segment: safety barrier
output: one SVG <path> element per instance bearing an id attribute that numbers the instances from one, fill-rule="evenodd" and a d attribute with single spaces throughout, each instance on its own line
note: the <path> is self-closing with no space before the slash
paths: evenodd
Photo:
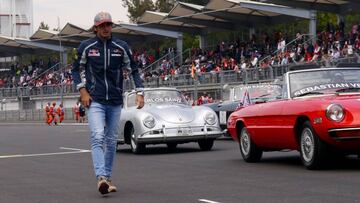
<path id="1" fill-rule="evenodd" d="M 25 110 L 16 110 L 4 111 L 0 111 L 0 122 L 6 122 L 25 121 L 31 121 L 44 122 L 45 124 L 45 111 L 40 109 L 29 109 Z M 64 117 L 65 115 L 64 121 L 67 122 L 75 122 L 75 116 L 71 109 L 64 109 Z"/>
<path id="2" fill-rule="evenodd" d="M 168 78 L 154 77 L 145 79 L 144 84 L 145 87 L 185 87 L 198 85 L 199 86 L 209 86 L 229 84 L 243 84 L 261 82 L 268 82 L 280 76 L 288 70 L 288 66 L 281 66 L 277 67 L 269 67 L 264 69 L 258 68 L 252 68 L 236 71 L 233 70 L 216 72 L 208 72 L 197 75 L 193 78 L 190 74 L 182 74 L 166 77 Z M 0 88 L 0 98 L 12 98 L 42 96 L 54 96 L 74 94 L 79 94 L 74 86 L 75 85 L 46 85 L 48 86 L 36 87 L 29 87 L 7 88 Z M 124 80 L 123 87 L 125 91 L 133 89 L 134 85 L 132 79 Z"/>

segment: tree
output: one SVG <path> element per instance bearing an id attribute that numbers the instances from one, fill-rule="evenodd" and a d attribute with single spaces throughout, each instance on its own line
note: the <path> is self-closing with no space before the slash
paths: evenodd
<path id="1" fill-rule="evenodd" d="M 156 10 L 162 12 L 166 12 L 166 13 L 170 11 L 173 7 L 174 6 L 173 3 L 169 2 L 169 0 L 157 0 L 155 6 L 156 4 Z"/>
<path id="2" fill-rule="evenodd" d="M 200 5 L 205 5 L 210 1 L 208 0 L 182 0 L 182 2 L 195 4 Z"/>
<path id="3" fill-rule="evenodd" d="M 155 4 L 157 12 L 158 11 L 163 12 L 167 12 L 171 11 L 171 10 L 175 4 L 176 1 L 174 0 L 157 0 Z M 205 5 L 210 1 L 208 0 L 183 0 L 180 2 L 190 3 L 200 5 Z"/>
<path id="4" fill-rule="evenodd" d="M 128 16 L 131 22 L 132 22 L 136 23 L 146 10 L 147 11 L 152 11 L 169 12 L 173 7 L 176 1 L 174 0 L 155 0 L 157 1 L 149 0 L 122 0 L 123 4 L 123 6 L 127 8 L 128 12 Z M 182 2 L 195 4 L 200 5 L 205 5 L 210 1 L 208 0 L 182 0 Z"/>
<path id="5" fill-rule="evenodd" d="M 124 8 L 125 7 L 127 7 L 128 11 L 128 16 L 131 22 L 136 23 L 146 10 L 153 11 L 155 10 L 155 6 L 152 0 L 122 0 Z"/>
<path id="6" fill-rule="evenodd" d="M 46 24 L 42 21 L 39 26 L 39 29 L 48 30 L 49 30 L 49 28 L 48 24 Z"/>

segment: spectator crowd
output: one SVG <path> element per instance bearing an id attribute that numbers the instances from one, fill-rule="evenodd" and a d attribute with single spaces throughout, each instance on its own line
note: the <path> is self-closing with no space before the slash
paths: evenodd
<path id="1" fill-rule="evenodd" d="M 316 63 L 324 67 L 330 67 L 333 63 L 342 58 L 352 57 L 360 51 L 360 24 L 354 24 L 350 30 L 345 32 L 343 22 L 337 25 L 333 25 L 329 23 L 326 29 L 318 32 L 316 38 L 299 33 L 294 36 L 288 36 L 280 32 L 276 32 L 271 36 L 267 33 L 261 33 L 261 36 L 252 35 L 249 41 L 241 41 L 238 39 L 233 42 L 226 42 L 222 41 L 214 47 L 206 48 L 208 49 L 193 48 L 189 57 L 185 58 L 184 63 L 178 64 L 175 59 L 176 50 L 173 48 L 168 48 L 161 51 L 158 49 L 134 51 L 133 55 L 134 59 L 141 71 L 141 76 L 145 82 L 153 78 L 159 78 L 164 81 L 172 79 L 177 79 L 179 75 L 186 74 L 195 79 L 207 72 L 218 73 L 222 71 L 233 70 L 239 72 L 251 68 L 256 68 L 265 69 L 271 67 L 293 64 Z M 0 72 L 0 88 L 29 87 L 41 87 L 47 85 L 68 85 L 72 84 L 71 71 L 71 65 L 60 69 L 58 64 L 58 60 L 49 58 L 48 61 L 40 60 L 35 60 L 28 64 L 22 64 L 17 63 L 6 69 L 7 71 Z M 147 67 L 156 61 L 161 58 L 157 68 L 149 71 Z M 124 76 L 125 80 L 129 80 L 129 73 L 124 70 Z M 316 39 L 313 43 L 312 39 Z"/>

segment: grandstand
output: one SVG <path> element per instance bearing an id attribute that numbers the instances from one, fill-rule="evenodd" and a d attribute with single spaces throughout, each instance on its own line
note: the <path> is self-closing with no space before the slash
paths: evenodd
<path id="1" fill-rule="evenodd" d="M 359 66 L 360 41 L 359 39 L 360 25 L 354 24 L 351 30 L 346 30 L 341 26 L 331 26 L 325 30 L 316 31 L 316 11 L 309 8 L 309 1 L 295 0 L 293 5 L 281 0 L 263 1 L 224 0 L 218 1 L 213 0 L 204 6 L 178 2 L 169 13 L 162 13 L 147 11 L 139 20 L 138 25 L 128 24 L 121 24 L 116 27 L 114 34 L 128 41 L 161 40 L 164 36 L 174 38 L 177 42 L 177 47 L 168 49 L 162 56 L 155 57 L 148 53 L 139 51 L 134 54 L 135 60 L 139 63 L 140 71 L 146 87 L 176 87 L 181 90 L 193 100 L 204 94 L 209 94 L 216 100 L 222 100 L 224 93 L 223 87 L 250 83 L 269 82 L 279 77 L 290 69 L 317 67 L 352 66 Z M 73 86 L 70 72 L 71 64 L 65 66 L 67 60 L 65 56 L 62 60 L 50 59 L 46 65 L 44 61 L 39 61 L 22 69 L 18 75 L 15 70 L 0 74 L 0 121 L 29 120 L 43 120 L 43 109 L 47 102 L 57 101 L 63 103 L 66 110 L 67 120 L 72 119 L 71 109 L 78 99 L 78 93 Z M 91 37 L 92 33 L 87 30 L 68 23 L 60 32 L 36 31 L 29 40 L 10 39 L 2 41 L 0 35 L 0 53 L 10 46 L 13 56 L 27 53 L 41 53 L 45 50 L 52 50 L 66 53 L 66 51 L 77 46 L 81 40 Z M 299 33 L 295 36 L 287 37 L 285 33 L 271 37 L 266 33 L 256 35 L 255 26 L 273 23 L 283 23 L 299 19 L 300 18 L 309 20 L 309 34 Z M 229 32 L 235 29 L 249 30 L 250 39 L 236 39 L 232 41 L 220 41 L 214 46 L 209 46 L 203 33 L 216 32 L 220 30 Z M 320 1 L 311 2 L 320 10 L 344 15 L 359 7 L 357 1 L 333 0 L 331 4 Z M 200 35 L 200 48 L 182 51 L 182 32 Z M 124 90 L 132 89 L 133 83 L 125 72 Z M 13 67 L 9 69 L 20 69 Z"/>

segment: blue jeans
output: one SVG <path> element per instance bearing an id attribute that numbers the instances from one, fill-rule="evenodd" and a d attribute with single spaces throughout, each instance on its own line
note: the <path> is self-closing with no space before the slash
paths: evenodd
<path id="1" fill-rule="evenodd" d="M 105 105 L 92 101 L 88 111 L 88 116 L 89 126 L 91 133 L 91 149 L 93 164 L 95 172 L 96 177 L 103 176 L 110 178 L 112 174 L 112 169 L 114 157 L 116 153 L 116 148 L 119 131 L 119 124 L 122 106 L 120 105 L 112 106 L 114 105 Z"/>

